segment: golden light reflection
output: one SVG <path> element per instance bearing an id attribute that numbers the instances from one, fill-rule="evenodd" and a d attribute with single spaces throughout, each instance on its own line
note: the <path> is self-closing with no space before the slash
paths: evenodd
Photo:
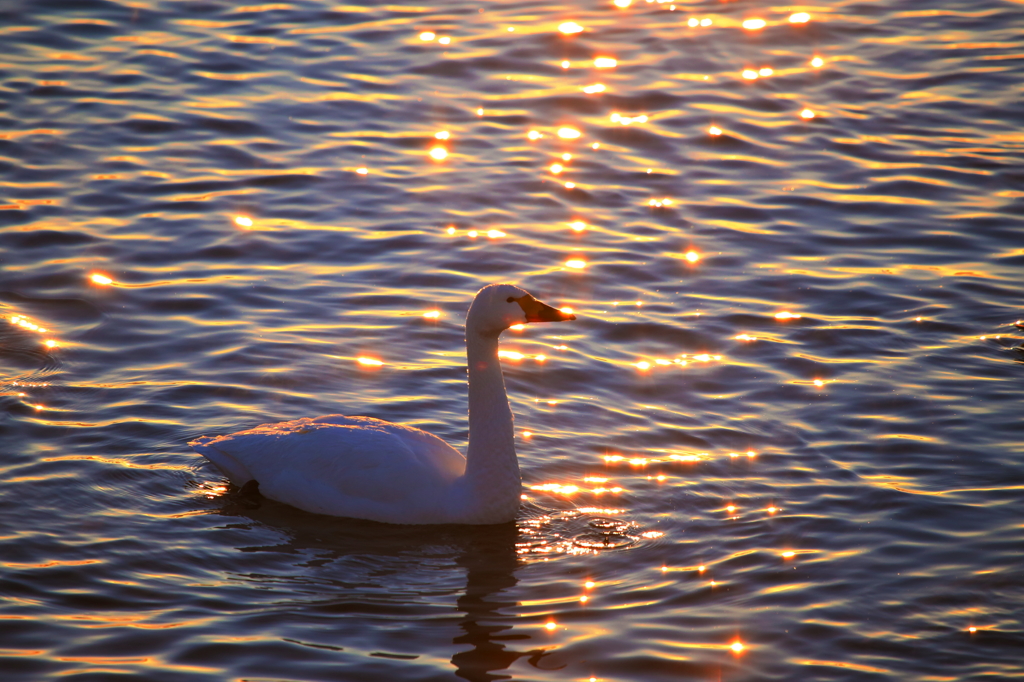
<path id="1" fill-rule="evenodd" d="M 580 595 L 579 601 L 582 603 L 586 603 L 589 599 L 590 598 L 586 595 L 582 595 L 581 597 Z"/>
<path id="2" fill-rule="evenodd" d="M 592 149 L 596 150 L 599 149 L 600 145 L 600 144 L 596 142 L 592 144 Z"/>
<path id="3" fill-rule="evenodd" d="M 810 62 L 813 67 L 818 68 L 824 65 L 824 61 L 821 57 L 815 56 Z"/>
<path id="4" fill-rule="evenodd" d="M 613 58 L 607 57 L 599 57 L 594 59 L 594 67 L 599 69 L 608 68 L 615 68 L 617 65 L 617 60 Z"/>
<path id="5" fill-rule="evenodd" d="M 581 132 L 575 128 L 569 127 L 563 127 L 558 129 L 557 133 L 559 138 L 566 139 L 576 139 L 581 137 Z"/>
<path id="6" fill-rule="evenodd" d="M 475 238 L 478 236 L 478 232 L 475 230 L 471 230 L 466 234 L 471 238 Z"/>
<path id="7" fill-rule="evenodd" d="M 431 149 L 429 153 L 432 158 L 438 161 L 444 160 L 448 156 L 448 151 L 443 147 L 438 146 Z"/>
<path id="8" fill-rule="evenodd" d="M 650 119 L 645 115 L 639 115 L 634 117 L 624 116 L 613 112 L 610 116 L 610 121 L 619 123 L 622 125 L 630 125 L 634 123 L 645 123 Z"/>
<path id="9" fill-rule="evenodd" d="M 823 381 L 819 379 L 815 379 L 813 382 L 814 385 L 819 388 L 824 386 L 824 381 Z"/>
<path id="10" fill-rule="evenodd" d="M 576 187 L 575 183 L 571 182 L 567 182 L 563 184 L 566 189 L 572 189 Z"/>
<path id="11" fill-rule="evenodd" d="M 628 8 L 631 4 L 632 0 L 613 0 L 613 4 L 617 7 L 622 8 Z"/>
<path id="12" fill-rule="evenodd" d="M 758 74 L 756 70 L 752 69 L 745 69 L 742 73 L 743 78 L 751 80 L 758 78 Z"/>
<path id="13" fill-rule="evenodd" d="M 58 346 L 58 345 L 57 341 L 50 339 L 48 339 L 44 341 L 44 345 L 48 348 L 54 348 Z"/>
<path id="14" fill-rule="evenodd" d="M 560 174 L 564 169 L 563 165 L 555 163 L 550 166 L 549 170 L 554 174 Z"/>
<path id="15" fill-rule="evenodd" d="M 799 12 L 792 14 L 789 18 L 790 23 L 807 23 L 810 19 L 809 13 L 803 12 Z"/>
<path id="16" fill-rule="evenodd" d="M 737 640 L 732 643 L 729 647 L 735 654 L 739 654 L 743 652 L 745 648 L 744 644 L 741 641 Z"/>
<path id="17" fill-rule="evenodd" d="M 235 224 L 241 227 L 252 227 L 253 223 L 252 219 L 246 216 L 236 216 L 234 219 Z"/>
<path id="18" fill-rule="evenodd" d="M 573 269 L 582 269 L 587 266 L 587 262 L 581 259 L 571 259 L 565 262 L 566 267 Z"/>
<path id="19" fill-rule="evenodd" d="M 438 39 L 438 43 L 446 45 L 450 44 L 452 38 L 448 37 L 442 37 Z"/>
<path id="20" fill-rule="evenodd" d="M 586 581 L 583 586 L 587 589 L 591 589 L 595 587 L 596 583 L 592 581 Z"/>
<path id="21" fill-rule="evenodd" d="M 684 256 L 687 261 L 691 263 L 696 263 L 700 258 L 700 254 L 693 250 L 691 250 L 686 252 Z"/>
<path id="22" fill-rule="evenodd" d="M 563 34 L 568 35 L 582 32 L 585 29 L 577 23 L 569 21 L 571 22 L 565 22 L 559 25 L 558 30 Z"/>
<path id="23" fill-rule="evenodd" d="M 542 492 L 550 492 L 558 494 L 571 495 L 580 491 L 579 487 L 574 485 L 563 485 L 554 483 L 530 486 L 529 486 L 531 490 Z"/>
<path id="24" fill-rule="evenodd" d="M 19 315 L 15 315 L 10 317 L 10 322 L 25 329 L 42 333 L 49 331 L 47 329 L 33 323 L 23 316 Z"/>
<path id="25" fill-rule="evenodd" d="M 359 167 L 361 168 L 357 168 L 355 172 L 362 175 L 367 175 L 369 170 L 365 167 Z"/>
<path id="26" fill-rule="evenodd" d="M 450 133 L 447 131 L 440 131 L 435 133 L 434 137 L 439 140 L 448 140 L 450 137 Z"/>
<path id="27" fill-rule="evenodd" d="M 640 361 L 634 364 L 638 369 L 642 371 L 646 371 L 650 369 L 651 365 L 648 361 Z"/>
<path id="28" fill-rule="evenodd" d="M 753 336 L 745 334 L 741 334 L 734 337 L 736 340 L 747 341 L 755 341 L 758 339 Z"/>
<path id="29" fill-rule="evenodd" d="M 582 89 L 585 93 L 590 94 L 600 93 L 605 91 L 606 89 L 605 85 L 598 83 L 592 85 L 583 87 Z"/>
<path id="30" fill-rule="evenodd" d="M 710 18 L 700 19 L 700 26 L 703 27 L 707 27 L 712 25 L 712 21 Z"/>
<path id="31" fill-rule="evenodd" d="M 94 284 L 103 285 L 109 285 L 113 284 L 112 278 L 100 273 L 93 273 L 90 275 L 90 279 Z"/>
<path id="32" fill-rule="evenodd" d="M 773 69 L 769 67 L 765 67 L 758 70 L 758 74 L 763 77 L 767 77 L 773 75 Z"/>
<path id="33" fill-rule="evenodd" d="M 527 137 L 531 140 L 537 140 L 542 138 L 543 136 L 541 133 L 535 130 L 528 131 Z"/>
<path id="34" fill-rule="evenodd" d="M 557 626 L 555 622 L 550 621 L 546 623 L 544 627 L 549 631 L 551 631 L 555 630 Z"/>
<path id="35" fill-rule="evenodd" d="M 487 236 L 492 239 L 501 238 L 507 236 L 506 233 L 496 229 L 492 229 L 487 232 Z"/>
<path id="36" fill-rule="evenodd" d="M 526 325 L 524 324 L 517 324 L 509 326 L 511 327 L 508 328 L 515 331 L 520 331 L 524 329 L 525 329 Z"/>
<path id="37" fill-rule="evenodd" d="M 570 68 L 571 64 L 568 60 L 563 60 L 560 65 L 563 69 L 567 69 Z"/>
<path id="38" fill-rule="evenodd" d="M 522 437 L 526 439 L 530 439 L 531 438 L 533 434 L 532 432 L 527 430 L 522 432 Z"/>
<path id="39" fill-rule="evenodd" d="M 448 227 L 446 231 L 448 235 L 454 235 L 456 231 L 454 227 L 450 226 L 451 227 Z"/>
<path id="40" fill-rule="evenodd" d="M 968 629 L 969 632 L 974 633 L 978 630 L 977 629 L 975 626 L 970 626 Z"/>
<path id="41" fill-rule="evenodd" d="M 694 18 L 690 18 L 687 23 L 689 27 L 697 27 L 700 23 L 698 19 Z"/>
<path id="42" fill-rule="evenodd" d="M 782 321 L 794 319 L 801 319 L 801 315 L 793 313 L 786 311 L 782 311 L 775 314 L 774 319 Z"/>
<path id="43" fill-rule="evenodd" d="M 568 224 L 572 230 L 576 232 L 580 232 L 584 231 L 587 227 L 586 223 L 582 221 L 573 221 Z"/>
<path id="44" fill-rule="evenodd" d="M 356 359 L 358 364 L 362 366 L 373 367 L 379 367 L 384 364 L 381 360 L 374 358 L 366 356 L 361 356 Z"/>
<path id="45" fill-rule="evenodd" d="M 811 110 L 805 107 L 800 113 L 801 118 L 808 120 L 815 118 L 815 113 Z"/>
<path id="46" fill-rule="evenodd" d="M 476 110 L 477 115 L 479 116 L 483 116 L 484 113 L 484 109 L 481 107 Z"/>
<path id="47" fill-rule="evenodd" d="M 515 351 L 507 350 L 499 350 L 498 355 L 499 357 L 514 360 L 521 360 L 525 357 L 524 354 Z"/>
<path id="48" fill-rule="evenodd" d="M 706 566 L 704 565 L 700 565 L 698 568 L 698 572 L 701 573 L 702 573 L 706 570 Z"/>
<path id="49" fill-rule="evenodd" d="M 765 27 L 768 23 L 764 20 L 759 18 L 752 19 L 748 19 L 742 22 L 743 28 L 749 30 L 759 30 Z"/>
<path id="50" fill-rule="evenodd" d="M 713 125 L 709 127 L 708 132 L 711 136 L 718 136 L 723 133 L 722 129 L 721 129 Z"/>
<path id="51" fill-rule="evenodd" d="M 421 41 L 429 42 L 435 40 L 435 34 L 432 32 L 426 31 L 419 34 L 419 37 Z"/>
<path id="52" fill-rule="evenodd" d="M 428 311 L 423 313 L 423 317 L 430 319 L 437 319 L 441 317 L 441 312 L 436 310 L 432 311 Z"/>

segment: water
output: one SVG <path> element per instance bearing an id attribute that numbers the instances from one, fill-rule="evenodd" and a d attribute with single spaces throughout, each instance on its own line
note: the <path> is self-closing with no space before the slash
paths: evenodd
<path id="1" fill-rule="evenodd" d="M 1023 674 L 1020 378 L 1023 155 L 1021 4 L 991 0 L 777 6 L 766 3 L 436 3 L 432 4 L 9 1 L 0 6 L 0 407 L 0 671 L 9 680 L 928 680 L 1015 679 Z M 505 333 L 506 374 L 528 499 L 515 526 L 415 528 L 314 516 L 269 501 L 251 509 L 185 442 L 273 421 L 331 413 L 360 414 L 413 424 L 466 446 L 463 316 L 475 291 L 490 281 L 515 281 L 549 303 L 575 308 L 579 321 Z M 595 69 L 595 57 L 617 58 L 616 68 Z M 564 21 L 577 21 L 583 33 L 559 34 Z M 744 30 L 741 21 L 759 16 L 768 26 Z"/>

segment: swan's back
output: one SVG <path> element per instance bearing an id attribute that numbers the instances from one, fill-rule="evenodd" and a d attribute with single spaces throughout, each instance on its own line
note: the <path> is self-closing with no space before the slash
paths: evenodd
<path id="1" fill-rule="evenodd" d="M 399 523 L 446 522 L 452 502 L 453 484 L 465 471 L 466 459 L 441 439 L 421 430 L 372 418 L 330 415 L 265 425 L 226 436 L 201 438 L 189 443 L 195 450 L 211 461 L 237 486 L 256 479 L 264 496 L 313 512 Z"/>

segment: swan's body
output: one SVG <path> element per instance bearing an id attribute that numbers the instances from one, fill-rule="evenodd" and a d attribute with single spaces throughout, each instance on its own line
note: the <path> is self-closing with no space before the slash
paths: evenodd
<path id="1" fill-rule="evenodd" d="M 498 335 L 509 326 L 529 322 L 572 320 L 576 317 L 547 306 L 512 284 L 488 285 L 477 294 L 467 316 L 466 333 L 469 385 L 469 443 L 466 457 L 439 438 L 419 429 L 370 418 L 335 415 L 270 424 L 226 436 L 198 438 L 189 445 L 216 465 L 236 486 L 257 480 L 262 495 L 312 512 L 404 524 L 466 523 L 470 525 L 513 521 L 521 503 L 521 482 L 514 444 L 513 417 L 507 400 L 498 355 Z"/>

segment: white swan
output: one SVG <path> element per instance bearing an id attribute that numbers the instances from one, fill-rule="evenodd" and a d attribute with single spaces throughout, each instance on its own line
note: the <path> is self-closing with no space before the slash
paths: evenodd
<path id="1" fill-rule="evenodd" d="M 486 524 L 513 521 L 521 501 L 521 481 L 514 443 L 513 417 L 506 395 L 498 354 L 499 333 L 517 323 L 575 320 L 575 316 L 542 303 L 521 288 L 508 284 L 491 284 L 478 292 L 467 314 L 465 329 L 468 362 L 469 442 L 466 457 L 439 438 L 419 429 L 371 418 L 334 415 L 269 424 L 226 436 L 200 437 L 188 445 L 214 463 L 235 485 L 257 485 L 261 495 L 311 512 L 403 524 Z"/>

